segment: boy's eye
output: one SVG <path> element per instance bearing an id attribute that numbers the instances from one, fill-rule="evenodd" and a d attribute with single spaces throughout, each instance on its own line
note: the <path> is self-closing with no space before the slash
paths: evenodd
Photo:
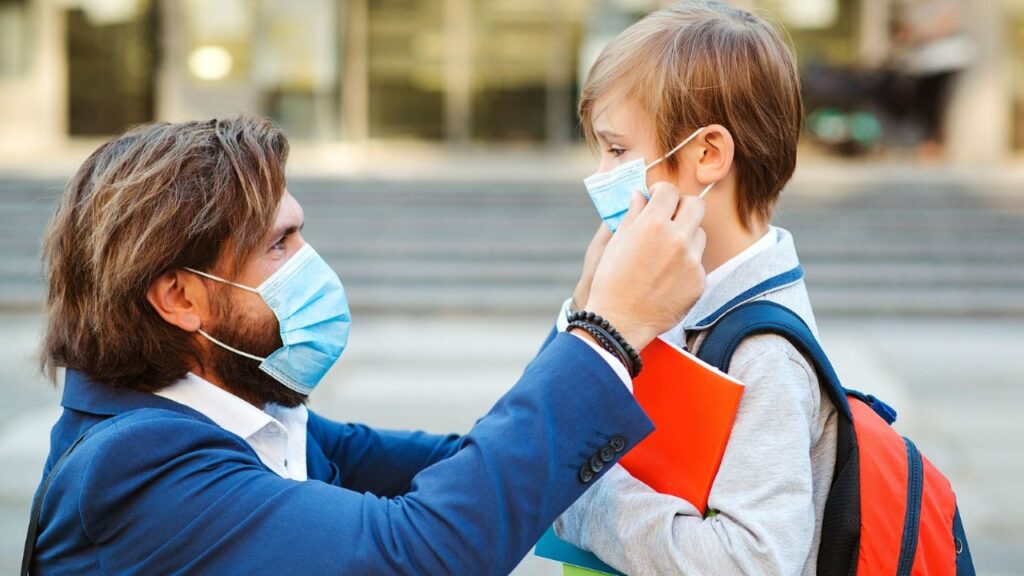
<path id="1" fill-rule="evenodd" d="M 608 149 L 608 152 L 614 157 L 619 157 L 627 151 L 625 149 L 617 146 L 613 146 Z"/>

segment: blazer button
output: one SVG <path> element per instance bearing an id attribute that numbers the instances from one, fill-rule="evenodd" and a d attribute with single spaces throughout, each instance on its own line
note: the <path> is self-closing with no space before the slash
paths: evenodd
<path id="1" fill-rule="evenodd" d="M 616 435 L 610 438 L 609 444 L 617 453 L 622 452 L 625 448 L 626 444 L 626 440 L 621 436 Z"/>
<path id="2" fill-rule="evenodd" d="M 590 458 L 589 463 L 590 468 L 595 474 L 600 472 L 603 470 L 605 463 L 598 455 L 595 455 Z"/>
<path id="3" fill-rule="evenodd" d="M 613 447 L 609 445 L 606 445 L 601 447 L 598 454 L 601 460 L 605 463 L 610 463 L 614 458 L 616 453 Z"/>
<path id="4" fill-rule="evenodd" d="M 590 483 L 593 479 L 595 475 L 593 471 L 590 468 L 589 464 L 585 464 L 579 468 L 578 478 L 581 482 L 585 484 Z"/>

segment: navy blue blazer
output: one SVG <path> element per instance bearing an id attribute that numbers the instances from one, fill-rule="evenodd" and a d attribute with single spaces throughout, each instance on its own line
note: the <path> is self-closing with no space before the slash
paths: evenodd
<path id="1" fill-rule="evenodd" d="M 106 388 L 69 369 L 62 398 L 63 414 L 53 428 L 47 471 L 76 439 L 99 422 L 118 416 L 88 436 L 59 467 L 42 503 L 41 525 L 32 574 L 381 574 L 508 574 L 549 526 L 600 474 L 587 474 L 593 458 L 604 445 L 632 447 L 654 428 L 612 369 L 588 345 L 572 335 L 559 334 L 550 339 L 519 380 L 464 437 L 381 431 L 358 425 L 337 423 L 310 412 L 307 445 L 308 482 L 283 479 L 265 467 L 245 441 L 193 410 L 153 394 Z"/>

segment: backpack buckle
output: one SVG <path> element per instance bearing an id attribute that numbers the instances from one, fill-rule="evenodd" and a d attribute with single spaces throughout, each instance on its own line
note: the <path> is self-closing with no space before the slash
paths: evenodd
<path id="1" fill-rule="evenodd" d="M 897 413 L 895 409 L 881 400 L 871 394 L 867 394 L 854 390 L 847 389 L 847 394 L 857 399 L 866 404 L 888 424 L 891 425 L 897 420 Z"/>

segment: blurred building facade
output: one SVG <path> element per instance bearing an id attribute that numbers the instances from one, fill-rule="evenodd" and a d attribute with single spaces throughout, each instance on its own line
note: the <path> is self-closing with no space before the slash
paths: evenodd
<path id="1" fill-rule="evenodd" d="M 139 122 L 217 117 L 245 112 L 272 116 L 296 140 L 351 143 L 409 140 L 435 142 L 440 146 L 486 143 L 561 147 L 578 141 L 574 105 L 583 74 L 603 45 L 642 14 L 670 2 L 646 0 L 187 0 L 0 0 L 0 150 L 48 150 L 74 139 L 109 135 Z M 951 156 L 960 163 L 993 163 L 1024 151 L 1024 0 L 966 1 L 966 27 L 974 32 L 978 55 L 963 77 L 949 112 Z M 889 56 L 893 5 L 913 0 L 739 0 L 734 3 L 769 15 L 787 28 L 802 62 L 813 60 L 836 66 L 880 66 Z"/>

